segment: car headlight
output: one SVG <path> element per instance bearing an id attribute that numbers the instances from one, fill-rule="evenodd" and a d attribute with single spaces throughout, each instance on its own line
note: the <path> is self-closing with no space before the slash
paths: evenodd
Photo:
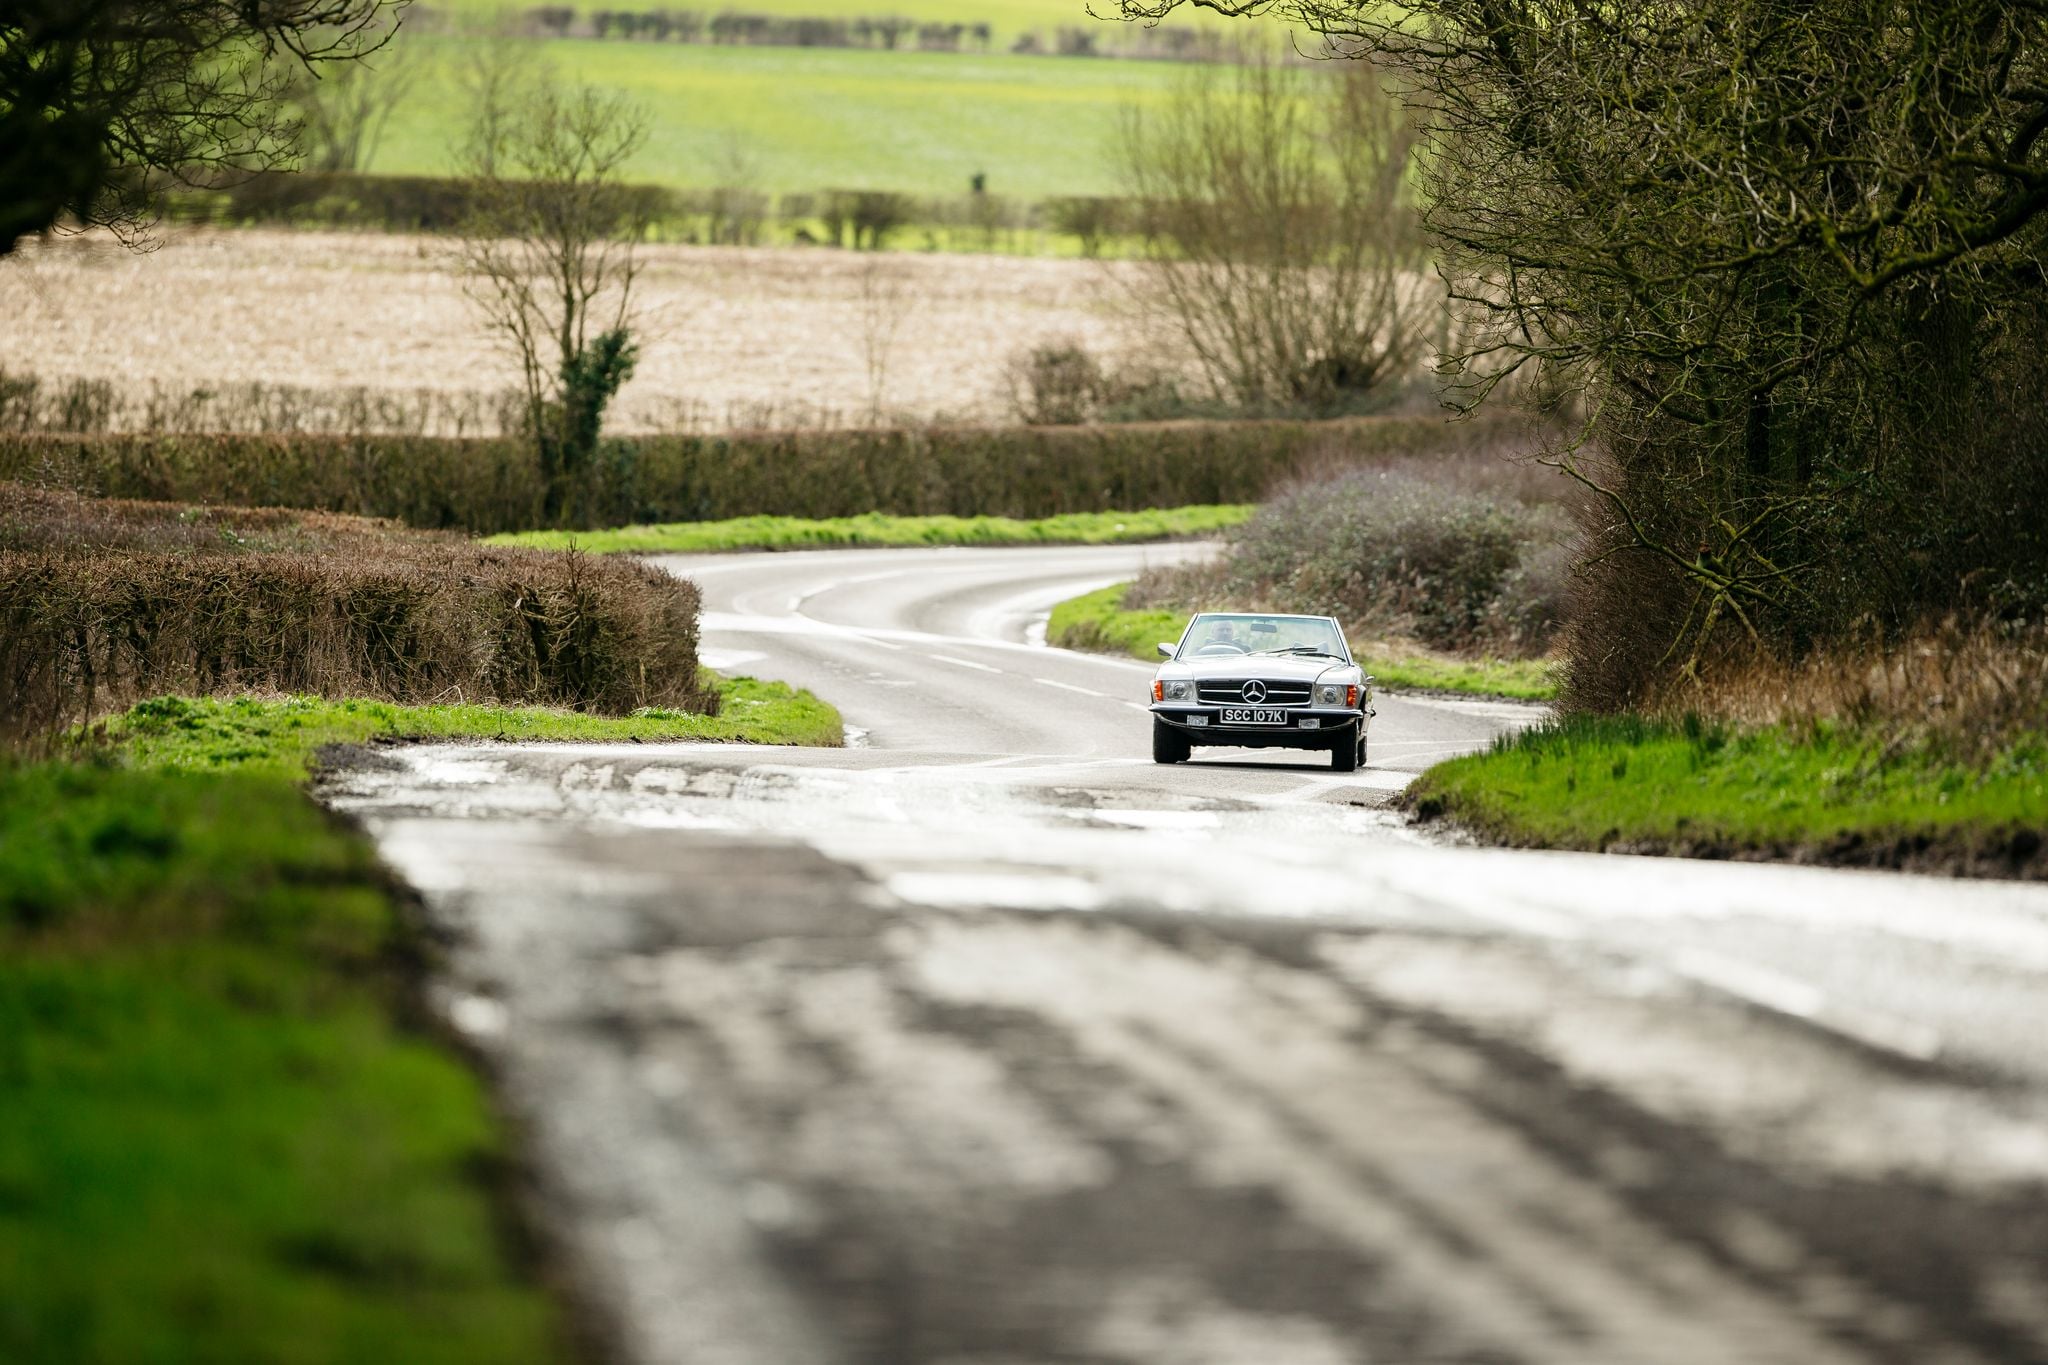
<path id="1" fill-rule="evenodd" d="M 1346 687 L 1340 684 L 1320 684 L 1316 689 L 1316 697 L 1318 704 L 1325 706 L 1341 706 L 1346 704 Z"/>
<path id="2" fill-rule="evenodd" d="M 1188 680 L 1163 682 L 1163 699 L 1169 701 L 1187 701 L 1192 699 L 1194 688 L 1193 682 Z"/>

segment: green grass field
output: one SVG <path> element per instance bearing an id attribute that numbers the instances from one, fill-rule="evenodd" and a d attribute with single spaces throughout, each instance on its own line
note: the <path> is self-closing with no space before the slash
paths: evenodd
<path id="1" fill-rule="evenodd" d="M 827 188 L 881 189 L 929 195 L 964 195 L 975 172 L 986 172 L 989 192 L 1017 200 L 1117 191 L 1110 148 L 1120 108 L 1158 100 L 1186 72 L 1170 63 L 823 49 L 730 47 L 568 39 L 522 43 L 569 77 L 629 93 L 644 102 L 653 117 L 650 138 L 627 172 L 633 179 L 676 186 L 708 186 L 733 179 L 726 165 L 734 147 L 752 164 L 756 187 L 772 193 L 811 192 Z M 429 37 L 412 41 L 438 68 L 396 112 L 369 169 L 386 174 L 445 174 L 463 121 L 462 89 L 453 76 L 473 46 L 470 39 Z"/>
<path id="2" fill-rule="evenodd" d="M 2025 734 L 1985 761 L 1961 761 L 1932 743 L 1901 745 L 1896 734 L 1829 725 L 1742 731 L 1696 721 L 1668 722 L 1621 718 L 1579 718 L 1531 730 L 1496 744 L 1492 751 L 1439 764 L 1418 780 L 1409 800 L 1424 816 L 1447 816 L 1485 838 L 1517 846 L 1808 858 L 1867 863 L 1951 859 L 1960 864 L 2036 859 L 2048 828 L 2048 739 Z"/>
<path id="3" fill-rule="evenodd" d="M 998 517 L 902 516 L 872 513 L 854 517 L 819 519 L 761 516 L 716 521 L 643 525 L 588 532 L 543 531 L 501 534 L 486 542 L 543 549 L 576 549 L 591 553 L 683 553 L 820 548 L 1088 544 L 1130 543 L 1209 536 L 1244 522 L 1255 508 L 1247 505 L 1200 505 L 1188 507 L 1124 512 L 1075 513 L 1029 521 Z"/>
<path id="4" fill-rule="evenodd" d="M 1390 689 L 1450 692 L 1537 701 L 1550 700 L 1556 691 L 1547 663 L 1517 659 L 1473 661 L 1360 647 L 1355 651 L 1379 685 Z M 1060 603 L 1054 608 L 1048 624 L 1047 641 L 1054 646 L 1095 652 L 1124 653 L 1146 661 L 1157 661 L 1156 645 L 1177 640 L 1188 619 L 1187 612 L 1124 608 L 1123 601 L 1130 584 L 1119 584 Z"/>

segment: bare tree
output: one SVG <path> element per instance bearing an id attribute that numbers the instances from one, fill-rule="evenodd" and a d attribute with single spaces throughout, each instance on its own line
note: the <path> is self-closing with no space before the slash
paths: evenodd
<path id="1" fill-rule="evenodd" d="M 377 49 L 393 33 L 403 0 L 10 0 L 0 7 L 0 256 L 11 252 L 22 237 L 68 222 L 107 226 L 140 241 L 167 185 L 288 165 L 295 156 L 298 126 L 283 106 L 294 69 L 353 60 Z"/>
<path id="2" fill-rule="evenodd" d="M 461 249 L 471 297 L 520 363 L 527 426 L 542 476 L 546 520 L 571 518 L 600 435 L 605 409 L 636 365 L 634 289 L 639 269 L 635 245 L 646 229 L 645 199 L 622 180 L 625 165 L 644 140 L 648 121 L 640 108 L 625 97 L 586 86 L 567 86 L 545 69 L 533 75 L 501 61 L 481 64 L 469 77 L 472 111 L 469 139 L 459 153 L 474 204 Z"/>
<path id="3" fill-rule="evenodd" d="M 1064 196 L 1045 201 L 1044 208 L 1054 230 L 1079 238 L 1083 257 L 1092 259 L 1098 256 L 1105 241 L 1122 230 L 1125 206 L 1116 199 L 1099 196 Z"/>
<path id="4" fill-rule="evenodd" d="M 897 336 L 915 300 L 902 271 L 872 259 L 863 263 L 859 273 L 859 332 L 868 398 L 869 424 L 880 426 L 887 394 L 888 375 Z"/>
<path id="5" fill-rule="evenodd" d="M 306 68 L 295 75 L 291 88 L 291 102 L 301 121 L 305 168 L 325 172 L 357 172 L 368 166 L 394 112 L 410 95 L 422 75 L 424 64 L 416 47 L 396 39 L 362 60 L 319 68 Z"/>
<path id="6" fill-rule="evenodd" d="M 1427 256 L 1404 188 L 1415 136 L 1369 65 L 1349 64 L 1337 72 L 1291 69 L 1263 55 L 1235 67 L 1198 67 L 1160 109 L 1127 112 L 1119 145 L 1127 185 L 1142 214 L 1143 266 L 1137 278 L 1140 307 L 1179 334 L 1220 395 L 1245 406 L 1296 405 L 1332 410 L 1397 376 L 1417 358 L 1438 297 L 1418 280 Z"/>
<path id="7" fill-rule="evenodd" d="M 759 162 L 750 145 L 734 133 L 723 140 L 713 171 L 717 181 L 704 197 L 708 240 L 714 244 L 757 245 L 770 208 L 768 195 L 760 189 L 762 176 Z"/>

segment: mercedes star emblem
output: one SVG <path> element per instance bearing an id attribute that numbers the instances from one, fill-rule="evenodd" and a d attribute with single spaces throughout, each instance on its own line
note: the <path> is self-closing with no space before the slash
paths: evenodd
<path id="1" fill-rule="evenodd" d="M 1266 701 L 1267 693 L 1264 684 L 1256 680 L 1245 682 L 1241 693 L 1243 700 L 1247 703 L 1256 705 Z"/>

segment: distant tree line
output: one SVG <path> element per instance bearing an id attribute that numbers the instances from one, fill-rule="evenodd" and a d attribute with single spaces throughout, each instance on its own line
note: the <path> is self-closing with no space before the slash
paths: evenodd
<path id="1" fill-rule="evenodd" d="M 1099 255 L 1114 239 L 1143 231 L 1149 212 L 1135 200 L 1113 196 L 1058 196 L 1032 202 L 988 193 L 930 197 L 893 191 L 833 188 L 776 195 L 747 186 L 727 185 L 690 189 L 638 184 L 630 186 L 631 216 L 653 239 L 729 245 L 818 244 L 870 250 L 907 244 L 906 232 L 914 228 L 963 234 L 965 244 L 990 249 L 1009 244 L 1016 234 L 1045 230 L 1076 237 L 1085 256 Z M 349 226 L 401 231 L 443 232 L 457 230 L 470 214 L 473 186 L 463 178 L 306 170 L 233 177 L 170 201 L 171 216 L 183 221 Z"/>
<path id="2" fill-rule="evenodd" d="M 996 50 L 995 31 L 988 22 L 928 22 L 890 14 L 859 16 L 799 16 L 730 10 L 711 11 L 683 8 L 622 9 L 551 5 L 528 8 L 511 16 L 511 27 L 518 36 L 744 46 L 792 47 L 986 54 Z M 1013 54 L 1220 63 L 1239 61 L 1243 54 L 1234 36 L 1211 28 L 1140 28 L 1096 23 L 1020 33 L 1004 49 Z M 429 6 L 414 9 L 414 23 L 437 25 L 453 21 Z"/>

